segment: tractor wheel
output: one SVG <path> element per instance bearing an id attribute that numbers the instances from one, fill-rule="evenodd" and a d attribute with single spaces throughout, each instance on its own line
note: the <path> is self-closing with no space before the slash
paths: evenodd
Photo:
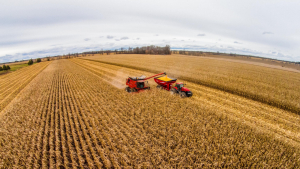
<path id="1" fill-rule="evenodd" d="M 158 89 L 162 89 L 162 86 L 161 85 L 157 85 L 156 88 Z"/>
<path id="2" fill-rule="evenodd" d="M 127 88 L 126 86 L 125 91 L 129 93 L 131 92 L 131 89 L 128 87 Z"/>
<path id="3" fill-rule="evenodd" d="M 131 88 L 131 92 L 136 92 L 138 91 L 134 88 Z"/>
<path id="4" fill-rule="evenodd" d="M 171 94 L 173 95 L 177 93 L 176 89 L 172 88 L 170 91 Z"/>
<path id="5" fill-rule="evenodd" d="M 186 93 L 184 92 L 180 92 L 180 97 L 183 98 L 187 97 Z"/>

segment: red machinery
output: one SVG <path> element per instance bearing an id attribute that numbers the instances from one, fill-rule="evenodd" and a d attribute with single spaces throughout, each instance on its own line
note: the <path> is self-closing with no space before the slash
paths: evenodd
<path id="1" fill-rule="evenodd" d="M 193 95 L 191 91 L 187 88 L 183 86 L 185 85 L 181 82 L 176 83 L 174 88 L 173 86 L 171 85 L 175 83 L 177 79 L 165 77 L 157 77 L 159 78 L 154 78 L 155 82 L 158 84 L 157 87 L 158 88 L 162 88 L 169 91 L 173 94 L 179 94 L 181 98 L 187 97 L 191 97 Z"/>
<path id="2" fill-rule="evenodd" d="M 155 77 L 154 80 L 158 85 L 157 84 L 157 88 L 164 89 L 169 91 L 173 94 L 179 94 L 181 98 L 186 97 L 191 97 L 192 95 L 192 93 L 188 88 L 184 87 L 184 84 L 180 82 L 175 84 L 175 87 L 171 87 L 173 86 L 171 85 L 175 83 L 177 79 L 161 76 L 159 75 L 166 75 L 166 73 L 164 72 L 148 77 L 144 76 L 138 77 L 129 77 L 126 81 L 126 85 L 128 86 L 124 89 L 129 93 L 134 92 L 138 92 L 146 89 L 150 89 L 150 87 L 145 83 L 148 83 L 148 79 Z M 161 77 L 156 77 L 156 76 L 160 76 Z"/>
<path id="3" fill-rule="evenodd" d="M 145 82 L 147 83 L 149 82 L 145 80 L 147 80 L 154 77 L 165 74 L 166 76 L 166 73 L 164 72 L 162 73 L 161 73 L 148 77 L 143 76 L 139 77 L 129 77 L 126 81 L 126 85 L 129 86 L 125 88 L 126 91 L 130 93 L 131 92 L 138 92 L 142 90 L 149 89 L 151 88 L 149 86 L 145 84 Z"/>

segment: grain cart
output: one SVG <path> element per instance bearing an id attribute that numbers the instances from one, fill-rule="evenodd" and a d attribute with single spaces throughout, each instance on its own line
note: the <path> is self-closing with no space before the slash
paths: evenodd
<path id="1" fill-rule="evenodd" d="M 150 89 L 150 86 L 148 85 L 148 81 L 145 80 L 147 80 L 154 77 L 159 76 L 164 74 L 165 75 L 167 74 L 164 72 L 162 73 L 161 73 L 148 77 L 141 75 L 143 76 L 137 77 L 128 77 L 128 80 L 127 78 L 126 83 L 127 87 L 125 89 L 128 93 L 135 92 L 139 92 L 145 90 Z"/>
<path id="2" fill-rule="evenodd" d="M 192 92 L 187 88 L 183 86 L 185 85 L 181 82 L 176 83 L 174 88 L 172 86 L 176 81 L 178 79 L 172 78 L 170 78 L 166 76 L 162 77 L 153 78 L 158 85 L 157 84 L 157 88 L 164 89 L 169 91 L 173 94 L 179 94 L 181 98 L 187 97 L 191 97 L 192 96 Z"/>

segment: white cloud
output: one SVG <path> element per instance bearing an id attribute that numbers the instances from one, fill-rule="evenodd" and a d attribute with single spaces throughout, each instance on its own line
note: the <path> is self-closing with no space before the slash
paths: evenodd
<path id="1" fill-rule="evenodd" d="M 115 0 L 111 1 L 73 1 L 69 0 L 61 1 L 56 0 L 50 1 L 40 1 L 30 0 L 24 1 L 18 0 L 16 1 L 2 1 L 0 7 L 0 61 L 20 59 L 28 57 L 42 57 L 51 54 L 42 51 L 58 54 L 65 52 L 72 52 L 89 50 L 94 45 L 104 49 L 119 48 L 123 46 L 164 45 L 168 42 L 172 48 L 190 48 L 187 46 L 194 46 L 190 49 L 211 51 L 220 50 L 213 45 L 221 45 L 229 52 L 239 52 L 274 58 L 283 57 L 290 60 L 300 61 L 300 33 L 300 22 L 294 22 L 300 14 L 300 5 L 298 0 L 291 0 L 287 3 L 283 1 L 266 1 L 262 2 L 258 0 L 246 1 L 230 0 L 226 1 L 211 1 L 207 0 L 201 1 L 194 0 L 186 1 L 175 0 L 171 1 L 164 1 L 154 0 L 150 3 L 146 1 L 139 2 Z M 125 40 L 124 35 L 132 38 Z M 199 10 L 200 5 L 206 7 Z M 189 41 L 180 41 L 186 39 L 192 39 Z M 106 7 L 99 10 L 99 6 Z M 273 53 L 268 51 L 278 52 Z"/>
<path id="2" fill-rule="evenodd" d="M 113 36 L 107 35 L 107 39 L 113 39 L 115 37 Z"/>
<path id="3" fill-rule="evenodd" d="M 239 41 L 234 41 L 234 43 L 239 44 L 243 44 L 239 42 L 237 42 Z"/>
<path id="4" fill-rule="evenodd" d="M 126 40 L 130 38 L 127 37 L 121 37 L 120 40 Z"/>
<path id="5" fill-rule="evenodd" d="M 264 36 L 266 34 L 273 34 L 275 33 L 269 32 L 263 32 Z"/>

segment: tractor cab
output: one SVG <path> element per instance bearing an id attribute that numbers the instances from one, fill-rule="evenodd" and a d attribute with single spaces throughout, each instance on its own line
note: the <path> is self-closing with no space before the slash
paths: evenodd
<path id="1" fill-rule="evenodd" d="M 176 83 L 174 88 L 171 89 L 171 92 L 173 93 L 177 93 L 181 96 L 179 97 L 190 97 L 192 96 L 192 92 L 187 88 L 183 86 L 185 85 L 181 82 L 177 82 L 179 83 Z"/>
<path id="2" fill-rule="evenodd" d="M 180 90 L 181 92 L 181 88 L 184 87 L 184 84 L 181 82 L 177 83 L 176 82 L 175 86 L 179 92 Z"/>

